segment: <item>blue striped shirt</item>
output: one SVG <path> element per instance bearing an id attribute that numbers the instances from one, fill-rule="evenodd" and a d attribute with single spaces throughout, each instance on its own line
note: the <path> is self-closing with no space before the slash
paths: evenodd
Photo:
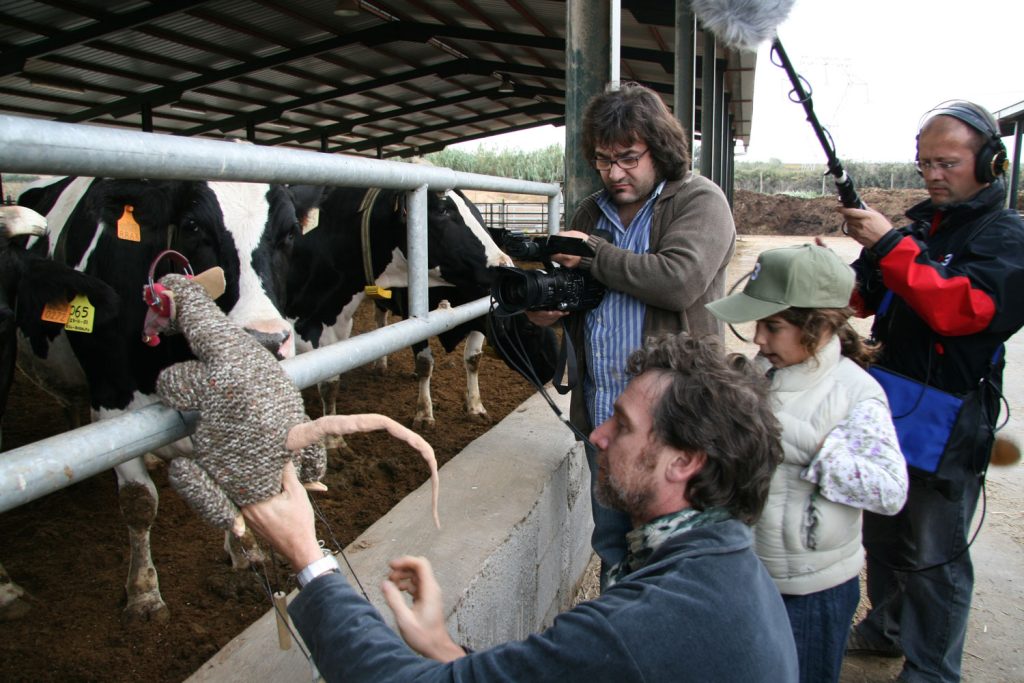
<path id="1" fill-rule="evenodd" d="M 592 426 L 597 427 L 612 415 L 614 402 L 625 388 L 628 381 L 625 371 L 626 362 L 630 353 L 641 346 L 646 304 L 629 295 L 609 288 L 598 306 L 586 313 L 585 334 L 588 371 L 584 381 L 584 395 Z M 612 235 L 614 246 L 640 254 L 649 253 L 650 231 L 654 205 L 665 184 L 662 180 L 626 228 L 622 225 L 616 206 L 606 191 L 598 197 L 597 202 L 602 214 L 595 227 Z"/>

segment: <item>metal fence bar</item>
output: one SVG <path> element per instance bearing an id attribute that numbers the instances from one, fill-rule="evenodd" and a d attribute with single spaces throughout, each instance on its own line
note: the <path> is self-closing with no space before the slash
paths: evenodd
<path id="1" fill-rule="evenodd" d="M 417 282 L 420 286 L 408 288 L 408 301 L 410 317 L 422 317 L 426 315 L 429 307 L 427 284 L 428 256 L 427 237 L 428 228 L 427 207 L 427 185 L 421 185 L 407 192 L 408 200 L 407 233 L 408 263 L 410 283 Z M 415 273 L 417 279 L 412 279 Z"/>
<path id="2" fill-rule="evenodd" d="M 5 172 L 133 178 L 137 177 L 190 180 L 223 180 L 399 189 L 411 190 L 425 183 L 430 190 L 475 189 L 553 196 L 560 194 L 558 185 L 460 172 L 440 167 L 240 143 L 120 130 L 93 125 L 61 123 L 0 114 L 0 168 Z"/>
<path id="3" fill-rule="evenodd" d="M 555 234 L 559 231 L 561 219 L 561 194 L 549 196 L 548 202 L 548 224 L 547 226 L 549 234 Z"/>
<path id="4" fill-rule="evenodd" d="M 500 228 L 522 232 L 529 234 L 534 233 L 541 234 L 549 231 L 549 227 L 552 223 L 557 227 L 563 223 L 564 217 L 561 213 L 561 203 L 560 198 L 552 197 L 545 202 L 510 202 L 476 203 L 477 207 L 483 216 L 489 227 Z M 550 209 L 551 199 L 558 199 L 558 211 L 552 215 Z M 553 221 L 551 215 L 555 216 Z"/>
<path id="5" fill-rule="evenodd" d="M 91 125 L 59 123 L 0 114 L 0 168 L 5 172 L 110 177 L 284 183 L 416 190 L 474 189 L 543 195 L 558 203 L 561 189 L 556 185 L 459 172 L 438 167 L 227 142 L 121 130 Z M 0 512 L 16 507 L 188 435 L 194 429 L 195 415 L 183 415 L 160 404 L 145 408 L 2 453 L 0 460 Z M 484 299 L 446 311 L 435 311 L 281 362 L 298 387 L 304 388 L 485 314 L 490 300 Z M 426 300 L 426 269 L 410 267 L 410 298 L 420 288 Z M 426 230 L 415 239 L 426 240 Z M 425 219 L 425 193 L 421 212 Z"/>
<path id="6" fill-rule="evenodd" d="M 197 413 L 183 413 L 158 403 L 116 417 L 100 421 L 0 454 L 0 513 L 4 512 L 92 476 L 154 449 L 189 435 L 195 428 Z M 282 367 L 297 386 L 303 388 L 365 364 L 383 355 L 406 348 L 415 342 L 433 336 L 486 313 L 490 299 L 486 297 L 452 309 L 438 309 L 421 318 L 410 318 L 388 326 L 281 362 Z"/>

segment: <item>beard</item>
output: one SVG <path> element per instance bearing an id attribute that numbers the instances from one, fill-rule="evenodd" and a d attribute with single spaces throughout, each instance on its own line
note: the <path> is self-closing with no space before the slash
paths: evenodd
<path id="1" fill-rule="evenodd" d="M 657 461 L 656 448 L 652 445 L 644 448 L 631 470 L 627 481 L 619 481 L 611 475 L 604 452 L 598 452 L 598 476 L 594 488 L 595 497 L 600 504 L 627 514 L 633 519 L 642 518 L 655 493 L 650 474 L 654 471 Z"/>

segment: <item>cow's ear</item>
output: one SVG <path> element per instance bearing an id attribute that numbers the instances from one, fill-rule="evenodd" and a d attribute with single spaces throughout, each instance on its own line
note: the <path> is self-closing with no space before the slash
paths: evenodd
<path id="1" fill-rule="evenodd" d="M 226 286 L 224 271 L 221 267 L 215 266 L 195 276 L 194 280 L 204 288 L 212 300 L 216 300 L 224 293 Z"/>

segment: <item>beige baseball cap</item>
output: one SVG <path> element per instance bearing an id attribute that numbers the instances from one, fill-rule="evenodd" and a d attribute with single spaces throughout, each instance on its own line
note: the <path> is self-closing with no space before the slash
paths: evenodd
<path id="1" fill-rule="evenodd" d="M 840 308 L 848 306 L 855 282 L 853 270 L 832 250 L 811 244 L 767 250 L 761 253 L 742 292 L 730 295 L 705 305 L 715 317 L 727 323 L 741 323 L 763 319 L 791 307 L 806 308 Z"/>

